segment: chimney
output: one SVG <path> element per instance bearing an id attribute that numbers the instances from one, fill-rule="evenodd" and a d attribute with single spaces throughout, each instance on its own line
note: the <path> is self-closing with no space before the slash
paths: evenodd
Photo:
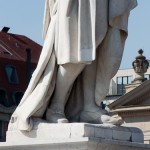
<path id="1" fill-rule="evenodd" d="M 1 32 L 3 32 L 7 33 L 8 32 L 10 28 L 8 27 L 3 27 L 1 30 Z"/>

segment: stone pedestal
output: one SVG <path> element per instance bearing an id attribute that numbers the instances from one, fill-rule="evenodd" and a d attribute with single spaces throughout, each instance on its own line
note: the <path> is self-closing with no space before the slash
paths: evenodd
<path id="1" fill-rule="evenodd" d="M 17 121 L 16 124 L 9 124 L 9 127 L 7 132 L 6 141 L 16 143 L 24 141 L 28 142 L 43 141 L 47 140 L 51 142 L 52 141 L 59 139 L 67 139 L 88 137 L 89 138 L 97 138 L 113 140 L 126 141 L 143 143 L 144 142 L 144 138 L 143 134 L 141 130 L 137 128 L 124 127 L 111 125 L 107 124 L 98 124 L 78 123 L 67 123 L 59 124 L 42 122 L 42 120 L 36 119 L 33 120 L 34 124 L 33 128 L 30 132 L 26 131 L 19 131 L 17 128 Z"/>
<path id="2" fill-rule="evenodd" d="M 30 132 L 24 132 L 17 130 L 17 124 L 10 124 L 9 127 L 7 134 L 7 142 L 5 143 L 0 144 L 0 150 L 8 150 L 12 149 L 19 150 L 71 150 L 125 150 L 145 150 L 149 148 L 150 148 L 150 146 L 148 145 L 143 144 L 143 134 L 140 129 L 135 128 L 119 127 L 111 125 L 100 125 L 81 123 L 77 123 L 55 124 L 50 124 L 45 122 L 41 122 L 41 120 L 36 120 L 35 118 L 34 122 L 34 126 L 32 131 Z"/>
<path id="3" fill-rule="evenodd" d="M 139 143 L 126 141 L 114 140 L 99 138 L 95 138 L 84 137 L 80 138 L 66 138 L 54 140 L 51 139 L 49 142 L 49 140 L 29 142 L 24 141 L 16 143 L 11 142 L 3 143 L 0 144 L 0 150 L 148 150 L 150 149 L 150 145 L 143 144 Z"/>

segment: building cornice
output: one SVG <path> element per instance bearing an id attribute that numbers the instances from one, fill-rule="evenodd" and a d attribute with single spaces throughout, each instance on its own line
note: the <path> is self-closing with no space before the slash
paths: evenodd
<path id="1" fill-rule="evenodd" d="M 150 114 L 150 106 L 130 106 L 126 107 L 122 107 L 114 110 L 113 111 L 118 113 L 119 116 L 124 117 L 130 117 L 133 116 L 131 117 L 135 116 L 133 117 L 139 116 L 137 117 L 142 116 L 149 116 Z"/>
<path id="2" fill-rule="evenodd" d="M 112 110 L 120 108 L 122 106 L 126 105 L 137 104 L 143 100 L 144 99 L 148 97 L 150 97 L 150 80 L 149 80 L 147 81 L 146 81 L 142 84 L 128 93 L 126 93 L 126 94 L 122 96 L 118 99 L 112 103 L 107 106 Z"/>

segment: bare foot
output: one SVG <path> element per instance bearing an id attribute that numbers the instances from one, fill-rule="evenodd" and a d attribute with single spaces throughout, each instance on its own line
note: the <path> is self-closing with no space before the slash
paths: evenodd
<path id="1" fill-rule="evenodd" d="M 91 111 L 82 111 L 81 115 L 80 116 L 80 122 L 83 122 L 97 124 L 109 124 L 116 125 L 120 125 L 124 122 L 123 121 L 121 118 L 117 118 L 110 116 L 109 116 L 107 111 L 99 108 L 100 109 L 97 109 L 93 111 L 92 112 L 92 108 Z"/>

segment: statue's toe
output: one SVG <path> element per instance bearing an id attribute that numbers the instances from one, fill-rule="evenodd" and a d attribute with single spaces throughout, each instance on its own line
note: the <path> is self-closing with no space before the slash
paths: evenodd
<path id="1" fill-rule="evenodd" d="M 119 125 L 123 124 L 123 122 L 122 118 L 118 117 L 117 118 L 110 116 L 106 115 L 102 115 L 101 118 L 101 122 L 103 122 L 103 124 L 110 124 L 115 125 Z"/>
<path id="2" fill-rule="evenodd" d="M 118 118 L 113 117 L 108 115 L 109 114 L 104 111 L 100 111 L 102 110 L 100 108 L 99 110 L 94 112 L 88 111 L 82 111 L 81 115 L 80 116 L 80 122 L 92 123 L 97 124 L 107 124 L 118 125 L 118 126 L 122 124 L 123 122 L 123 120 L 122 119 L 118 117 Z"/>

